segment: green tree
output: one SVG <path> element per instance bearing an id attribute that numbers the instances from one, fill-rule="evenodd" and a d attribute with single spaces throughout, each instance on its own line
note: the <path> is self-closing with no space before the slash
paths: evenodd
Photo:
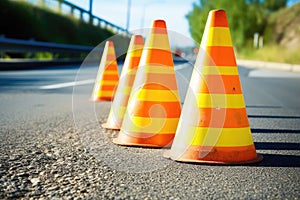
<path id="1" fill-rule="evenodd" d="M 199 0 L 198 5 L 197 3 L 193 4 L 193 10 L 186 15 L 187 18 L 190 25 L 190 30 L 191 34 L 195 41 L 200 42 L 201 40 L 208 14 L 210 10 L 217 9 L 223 9 L 226 11 L 232 39 L 234 44 L 237 48 L 241 47 L 245 45 L 248 39 L 252 38 L 255 32 L 263 33 L 266 22 L 266 17 L 264 9 L 262 3 L 258 0 L 234 0 L 236 1 L 228 0 Z"/>
<path id="2" fill-rule="evenodd" d="M 287 2 L 287 0 L 264 0 L 264 7 L 270 11 L 275 11 L 280 9 L 281 8 L 286 6 Z"/>
<path id="3" fill-rule="evenodd" d="M 200 0 L 200 4 L 199 5 L 195 3 L 193 5 L 193 10 L 186 15 L 187 18 L 189 23 L 189 30 L 194 40 L 200 43 L 202 37 L 202 33 L 204 32 L 205 25 L 208 13 L 209 13 L 210 9 L 210 8 L 208 5 L 208 1 L 204 0 Z"/>

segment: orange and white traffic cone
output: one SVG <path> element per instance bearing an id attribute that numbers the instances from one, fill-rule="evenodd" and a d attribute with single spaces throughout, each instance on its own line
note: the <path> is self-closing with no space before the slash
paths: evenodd
<path id="1" fill-rule="evenodd" d="M 92 93 L 92 95 L 90 99 L 92 101 L 109 101 L 113 100 L 114 92 L 119 81 L 118 68 L 115 51 L 113 42 L 111 41 L 107 41 L 105 45 L 105 46 L 98 70 L 97 75 Z"/>
<path id="2" fill-rule="evenodd" d="M 181 111 L 181 106 L 174 68 L 173 58 L 169 43 L 165 21 L 161 20 L 154 20 L 152 24 L 152 28 L 146 40 L 133 86 L 125 113 L 123 122 L 118 137 L 113 140 L 114 143 L 122 145 L 132 146 L 155 147 L 163 147 L 170 146 L 173 140 Z"/>
<path id="3" fill-rule="evenodd" d="M 119 83 L 116 91 L 114 100 L 113 100 L 108 118 L 106 123 L 102 124 L 102 127 L 109 129 L 119 130 L 122 124 L 124 116 L 125 111 L 128 103 L 129 97 L 133 84 L 137 69 L 143 49 L 144 43 L 143 37 L 140 35 L 132 35 L 131 39 L 125 60 L 120 77 Z"/>
<path id="4" fill-rule="evenodd" d="M 164 156 L 177 161 L 202 163 L 223 164 L 242 164 L 258 162 L 262 160 L 262 156 L 257 154 L 252 138 L 241 86 L 229 29 L 226 14 L 224 10 L 212 10 L 209 14 L 202 40 L 190 83 L 189 89 L 187 93 L 175 138 L 172 145 L 171 150 L 165 152 Z"/>

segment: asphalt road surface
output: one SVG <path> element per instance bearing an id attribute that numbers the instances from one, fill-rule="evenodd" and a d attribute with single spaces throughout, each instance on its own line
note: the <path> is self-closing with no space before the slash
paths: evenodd
<path id="1" fill-rule="evenodd" d="M 115 146 L 111 141 L 116 136 L 117 132 L 103 130 L 100 125 L 105 122 L 110 108 L 110 102 L 93 103 L 88 101 L 90 96 L 97 71 L 97 66 L 77 66 L 21 71 L 10 71 L 0 72 L 0 110 L 1 114 L 0 123 L 0 199 L 14 198 L 37 199 L 62 199 L 188 199 L 300 199 L 300 74 L 287 72 L 245 68 L 240 66 L 239 71 L 253 138 L 257 152 L 264 156 L 264 160 L 258 164 L 234 166 L 202 165 L 175 162 L 161 157 L 165 149 L 153 149 Z M 193 63 L 177 63 L 175 67 L 181 99 L 183 101 L 192 69 Z"/>

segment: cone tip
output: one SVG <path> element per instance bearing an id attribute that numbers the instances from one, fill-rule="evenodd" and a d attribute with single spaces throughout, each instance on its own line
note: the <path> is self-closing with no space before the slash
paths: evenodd
<path id="1" fill-rule="evenodd" d="M 228 27 L 228 23 L 226 14 L 225 10 L 219 9 L 215 9 L 217 10 L 211 10 L 209 13 L 209 14 L 211 21 L 211 26 L 214 27 Z"/>
<path id="2" fill-rule="evenodd" d="M 113 41 L 108 41 L 110 40 L 106 41 L 106 45 L 111 46 L 113 46 L 113 44 L 114 46 Z"/>
<path id="3" fill-rule="evenodd" d="M 133 35 L 132 37 L 132 41 L 133 40 L 135 45 L 143 45 L 144 44 L 144 40 L 142 36 L 140 35 Z"/>
<path id="4" fill-rule="evenodd" d="M 166 28 L 166 24 L 164 20 L 158 19 L 159 20 L 154 20 L 152 24 L 152 27 L 155 28 L 164 28 L 165 29 Z"/>
<path id="5" fill-rule="evenodd" d="M 216 15 L 222 15 L 226 14 L 225 10 L 221 9 L 214 9 L 216 10 L 211 10 L 210 12 Z"/>

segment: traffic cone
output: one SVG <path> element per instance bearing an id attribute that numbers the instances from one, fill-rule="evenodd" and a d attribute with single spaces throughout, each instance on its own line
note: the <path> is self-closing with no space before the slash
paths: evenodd
<path id="1" fill-rule="evenodd" d="M 132 35 L 131 39 L 125 60 L 120 77 L 120 80 L 116 91 L 114 100 L 113 100 L 108 118 L 106 123 L 102 124 L 103 128 L 119 130 L 123 121 L 124 114 L 126 109 L 132 87 L 142 52 L 144 44 L 143 36 L 139 35 Z"/>
<path id="2" fill-rule="evenodd" d="M 176 80 L 172 55 L 170 48 L 165 21 L 161 20 L 154 20 L 152 24 L 152 28 L 148 36 L 143 50 L 136 76 L 125 113 L 123 122 L 118 137 L 113 140 L 113 142 L 120 145 L 150 147 L 165 147 L 170 146 L 174 137 L 181 111 L 180 100 Z"/>
<path id="3" fill-rule="evenodd" d="M 212 10 L 209 14 L 199 51 L 186 97 L 175 137 L 171 149 L 165 152 L 164 156 L 177 161 L 202 163 L 223 164 L 242 164 L 259 162 L 263 159 L 262 156 L 257 154 L 252 138 L 245 105 L 233 47 L 225 11 L 223 10 Z"/>
<path id="4" fill-rule="evenodd" d="M 113 98 L 115 89 L 118 83 L 119 78 L 118 73 L 118 68 L 115 51 L 113 42 L 111 41 L 107 41 L 106 43 L 100 63 L 98 71 L 93 90 L 92 95 L 90 100 L 93 101 L 111 101 Z"/>

